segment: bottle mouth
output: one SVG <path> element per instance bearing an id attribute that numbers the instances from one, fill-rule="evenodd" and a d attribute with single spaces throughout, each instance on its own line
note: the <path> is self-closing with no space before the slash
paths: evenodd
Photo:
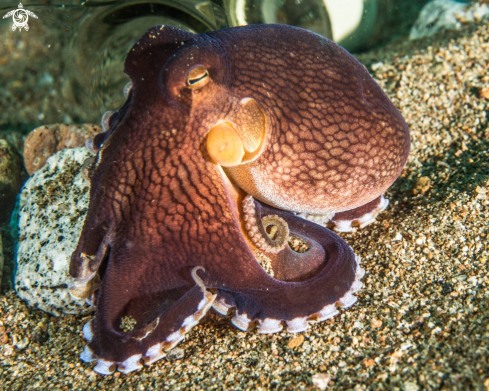
<path id="1" fill-rule="evenodd" d="M 128 51 L 138 39 L 150 28 L 156 25 L 169 25 L 193 32 L 198 33 L 220 29 L 228 26 L 224 13 L 217 7 L 215 11 L 210 1 L 195 0 L 179 1 L 157 0 L 143 2 L 134 0 L 124 1 L 96 1 L 84 2 L 85 14 L 81 19 L 71 40 L 68 56 L 71 86 L 74 95 L 82 102 L 90 105 L 92 109 L 102 112 L 108 109 L 119 106 L 123 103 L 124 98 L 120 92 L 130 79 L 123 73 L 124 60 Z"/>
<path id="2" fill-rule="evenodd" d="M 67 56 L 70 87 L 78 102 L 99 115 L 106 111 L 122 105 L 125 99 L 120 92 L 129 80 L 123 72 L 124 59 L 129 49 L 148 29 L 156 25 L 169 25 L 196 33 L 201 33 L 228 27 L 259 23 L 278 23 L 289 24 L 309 29 L 332 39 L 332 31 L 325 0 L 179 0 L 154 0 L 148 1 L 128 0 L 124 1 L 106 0 L 92 0 L 77 7 L 77 12 L 84 12 L 76 25 Z"/>

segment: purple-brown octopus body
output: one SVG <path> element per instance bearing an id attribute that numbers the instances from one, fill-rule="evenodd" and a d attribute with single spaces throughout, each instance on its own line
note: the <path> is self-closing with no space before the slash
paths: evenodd
<path id="1" fill-rule="evenodd" d="M 337 306 L 348 307 L 357 300 L 352 294 L 360 289 L 363 272 L 352 249 L 335 233 L 312 221 L 321 221 L 341 231 L 368 224 L 389 203 L 381 196 L 401 173 L 410 149 L 409 130 L 401 115 L 366 70 L 353 56 L 330 40 L 309 31 L 285 25 L 253 25 L 197 35 L 164 25 L 149 30 L 133 47 L 126 58 L 125 72 L 132 78 L 125 105 L 116 112 L 104 116 L 105 131 L 86 144 L 96 155 L 89 172 L 91 184 L 89 209 L 78 245 L 72 256 L 70 272 L 74 279 L 71 294 L 88 299 L 96 307 L 96 317 L 83 328 L 89 342 L 81 357 L 85 361 L 98 360 L 95 371 L 106 375 L 117 369 L 127 373 L 160 359 L 212 308 L 224 315 L 234 310 L 233 325 L 246 332 L 256 325 L 261 333 L 276 333 L 285 325 L 290 332 L 306 331 L 308 323 L 325 320 L 337 314 Z"/>

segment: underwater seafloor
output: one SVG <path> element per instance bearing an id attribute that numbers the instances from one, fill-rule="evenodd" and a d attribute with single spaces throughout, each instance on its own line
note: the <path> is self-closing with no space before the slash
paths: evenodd
<path id="1" fill-rule="evenodd" d="M 412 151 L 406 169 L 386 195 L 392 203 L 376 222 L 355 233 L 341 234 L 361 257 L 366 273 L 356 304 L 330 320 L 314 325 L 306 332 L 296 335 L 283 332 L 271 335 L 239 331 L 230 324 L 230 319 L 211 312 L 202 323 L 193 329 L 170 357 L 131 374 L 98 375 L 92 369 L 94 364 L 80 362 L 79 356 L 85 345 L 81 328 L 91 317 L 54 317 L 25 305 L 8 286 L 0 297 L 0 390 L 83 390 L 95 388 L 108 390 L 185 389 L 317 389 L 312 378 L 333 390 L 488 390 L 489 384 L 489 170 L 489 23 L 479 24 L 465 24 L 461 31 L 445 32 L 434 37 L 413 42 L 403 39 L 358 56 L 402 112 L 411 129 Z M 45 123 L 60 122 L 56 115 L 78 119 L 64 104 L 59 113 L 45 114 Z M 24 110 L 24 116 L 37 115 L 37 108 L 9 107 L 3 109 L 13 116 L 15 110 Z"/>

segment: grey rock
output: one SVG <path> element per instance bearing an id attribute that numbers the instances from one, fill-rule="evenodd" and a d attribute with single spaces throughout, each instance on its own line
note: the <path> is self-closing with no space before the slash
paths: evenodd
<path id="1" fill-rule="evenodd" d="M 17 267 L 14 284 L 18 295 L 30 305 L 57 316 L 64 314 L 87 314 L 93 310 L 83 300 L 72 298 L 68 289 L 72 280 L 68 273 L 71 254 L 75 249 L 88 207 L 89 195 L 89 183 L 81 171 L 84 161 L 91 156 L 86 147 L 61 150 L 49 158 L 44 166 L 33 175 L 23 186 L 19 201 L 19 240 L 16 253 Z"/>

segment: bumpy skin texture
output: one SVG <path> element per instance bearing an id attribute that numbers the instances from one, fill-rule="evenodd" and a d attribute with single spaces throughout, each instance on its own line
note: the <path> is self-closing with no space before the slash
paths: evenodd
<path id="1" fill-rule="evenodd" d="M 271 39 L 249 38 L 246 30 L 238 31 L 242 44 L 234 50 L 231 60 L 234 65 L 233 84 L 239 93 L 252 96 L 264 106 L 271 130 L 266 150 L 253 162 L 225 170 L 245 191 L 258 199 L 283 209 L 319 214 L 349 210 L 363 205 L 378 197 L 393 183 L 404 167 L 410 148 L 409 130 L 404 120 L 381 89 L 370 76 L 365 68 L 346 51 L 331 41 L 307 34 L 292 32 L 290 39 L 284 39 L 279 35 Z"/>
<path id="2" fill-rule="evenodd" d="M 72 292 L 91 297 L 97 311 L 94 321 L 84 330 L 89 343 L 83 359 L 98 359 L 97 372 L 110 373 L 118 366 L 124 373 L 140 368 L 139 359 L 154 362 L 203 316 L 212 303 L 220 313 L 235 307 L 234 325 L 247 330 L 257 323 L 262 333 L 278 331 L 284 321 L 290 331 L 304 331 L 308 321 L 324 320 L 336 313 L 335 305 L 349 306 L 356 300 L 350 295 L 360 287 L 361 270 L 352 249 L 333 232 L 285 211 L 316 213 L 339 212 L 359 207 L 379 197 L 400 174 L 409 153 L 409 131 L 402 117 L 361 64 L 330 40 L 302 29 L 279 25 L 256 25 L 196 35 L 166 26 L 151 29 L 137 42 L 126 58 L 125 71 L 134 83 L 126 104 L 110 118 L 108 131 L 96 137 L 90 147 L 98 153 L 92 168 L 90 208 L 69 270 L 75 282 Z M 206 151 L 206 134 L 219 121 L 233 121 L 244 98 L 253 98 L 266 117 L 265 135 L 259 151 L 243 164 L 223 169 L 211 160 Z M 276 279 L 265 272 L 252 253 L 257 250 L 246 232 L 241 202 L 246 193 L 253 195 L 258 225 L 264 216 L 275 215 L 286 221 L 291 234 L 308 244 L 309 251 L 299 254 L 287 247 L 269 256 Z M 206 81 L 196 89 L 187 83 L 188 70 L 199 64 L 209 71 Z M 133 330 L 124 333 L 119 326 L 127 315 L 137 322 Z M 199 265 L 206 270 L 192 276 Z"/>

